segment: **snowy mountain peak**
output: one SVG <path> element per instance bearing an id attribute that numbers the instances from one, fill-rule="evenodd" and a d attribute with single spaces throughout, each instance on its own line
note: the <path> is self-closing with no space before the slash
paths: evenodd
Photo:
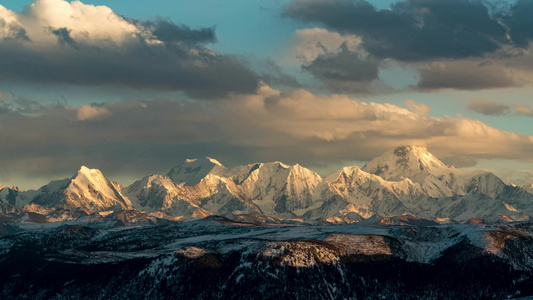
<path id="1" fill-rule="evenodd" d="M 362 170 L 379 176 L 388 181 L 401 181 L 406 178 L 410 179 L 413 182 L 430 197 L 438 198 L 445 196 L 462 195 L 466 194 L 465 187 L 471 176 L 465 176 L 464 172 L 447 166 L 429 152 L 425 147 L 417 146 L 402 146 L 394 149 L 374 159 L 365 165 Z"/>
<path id="2" fill-rule="evenodd" d="M 397 156 L 396 162 L 407 166 L 409 162 L 412 164 L 411 166 L 418 164 L 419 168 L 431 169 L 435 170 L 436 169 L 448 168 L 447 166 L 429 152 L 426 147 L 413 145 L 411 146 L 406 146 L 398 147 L 393 150 L 394 156 Z"/>
<path id="3" fill-rule="evenodd" d="M 49 207 L 57 205 L 64 205 L 69 208 L 82 208 L 91 211 L 100 211 L 121 208 L 131 208 L 131 204 L 128 198 L 122 195 L 121 188 L 118 184 L 107 179 L 99 169 L 90 169 L 83 166 L 69 179 L 59 180 L 53 181 L 39 189 L 38 194 L 32 201 L 32 203 Z"/>
<path id="4" fill-rule="evenodd" d="M 279 162 L 270 162 L 272 163 L 254 164 L 245 180 L 238 185 L 241 194 L 250 199 L 260 208 L 262 212 L 268 215 L 280 217 L 283 216 L 289 216 L 294 217 L 293 211 L 309 208 L 315 201 L 321 200 L 317 197 L 313 197 L 315 188 L 323 181 L 319 175 L 314 172 L 299 165 L 290 166 Z"/>
<path id="5" fill-rule="evenodd" d="M 173 182 L 169 177 L 155 174 L 152 174 L 141 179 L 135 182 L 131 185 L 125 188 L 126 193 L 134 193 L 139 191 L 144 188 L 150 188 L 154 185 L 159 185 L 167 188 L 168 189 L 174 188 L 176 186 Z"/>
<path id="6" fill-rule="evenodd" d="M 83 177 L 87 178 L 91 178 L 98 179 L 105 178 L 103 174 L 100 170 L 96 169 L 91 169 L 85 166 L 81 166 L 79 170 L 74 175 L 71 179 L 75 179 Z"/>
<path id="7" fill-rule="evenodd" d="M 0 186 L 0 192 L 3 189 L 16 191 L 17 192 L 22 192 L 22 190 L 17 186 L 8 187 L 6 186 Z"/>
<path id="8" fill-rule="evenodd" d="M 340 179 L 348 176 L 357 175 L 362 174 L 360 173 L 368 174 L 360 169 L 358 166 L 345 166 L 340 169 L 327 177 L 326 176 L 326 181 L 330 183 L 334 182 Z"/>
<path id="9" fill-rule="evenodd" d="M 182 216 L 196 211 L 199 208 L 180 198 L 180 194 L 182 191 L 183 184 L 179 185 L 175 184 L 169 177 L 160 175 L 152 174 L 141 179 L 135 182 L 130 186 L 125 188 L 125 193 L 131 201 L 134 208 L 142 211 L 151 212 L 161 212 L 172 215 Z"/>
<path id="10" fill-rule="evenodd" d="M 184 182 L 190 185 L 194 185 L 199 183 L 203 178 L 209 174 L 218 174 L 226 169 L 222 164 L 215 159 L 208 157 L 203 158 L 193 159 L 187 159 L 181 164 L 171 169 L 167 175 L 170 179 L 176 183 L 180 183 Z"/>
<path id="11" fill-rule="evenodd" d="M 100 170 L 96 169 L 91 169 L 83 165 L 78 172 L 71 178 L 71 181 L 67 189 L 76 186 L 79 188 L 85 188 L 85 187 L 100 191 L 105 192 L 107 197 L 115 197 L 116 190 L 120 191 L 121 187 L 117 184 L 107 179 Z"/>
<path id="12" fill-rule="evenodd" d="M 314 171 L 311 171 L 311 170 L 304 167 L 297 163 L 297 164 L 290 166 L 288 166 L 291 170 L 301 172 L 307 172 L 309 171 L 314 173 Z"/>
<path id="13" fill-rule="evenodd" d="M 199 159 L 197 158 L 187 159 L 183 162 L 187 164 L 198 162 L 200 163 L 204 162 L 208 162 L 207 161 L 217 165 L 221 167 L 225 167 L 217 160 L 209 157 L 205 157 Z"/>
<path id="14" fill-rule="evenodd" d="M 490 197 L 495 198 L 502 193 L 505 187 L 505 183 L 498 177 L 492 173 L 488 172 L 487 173 L 483 173 L 473 176 L 471 180 L 467 186 L 467 192 L 477 192 L 486 195 Z"/>
<path id="15" fill-rule="evenodd" d="M 415 177 L 421 173 L 441 174 L 449 172 L 453 168 L 448 167 L 437 158 L 430 153 L 425 147 L 419 146 L 400 146 L 372 160 L 363 167 L 362 170 L 379 176 L 386 180 L 397 181 L 407 178 Z"/>
<path id="16" fill-rule="evenodd" d="M 309 183 L 313 186 L 315 186 L 323 180 L 317 173 L 298 164 L 289 167 L 290 171 L 289 176 L 296 179 L 305 181 Z"/>
<path id="17" fill-rule="evenodd" d="M 282 169 L 287 169 L 291 168 L 291 166 L 283 163 L 279 161 L 276 161 L 272 163 L 267 163 L 263 165 L 275 165 L 273 166 L 284 168 Z"/>

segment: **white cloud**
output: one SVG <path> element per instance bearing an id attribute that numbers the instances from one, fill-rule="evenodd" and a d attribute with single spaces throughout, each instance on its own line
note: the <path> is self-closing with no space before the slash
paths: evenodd
<path id="1" fill-rule="evenodd" d="M 76 112 L 77 120 L 81 121 L 94 120 L 102 119 L 111 116 L 111 112 L 105 107 L 101 107 L 88 105 L 82 105 L 81 107 L 77 109 L 77 114 Z"/>
<path id="2" fill-rule="evenodd" d="M 431 108 L 428 106 L 424 104 L 415 102 L 414 100 L 410 99 L 409 99 L 404 102 L 404 103 L 406 107 L 415 113 L 420 115 L 423 116 L 427 116 L 431 112 Z"/>
<path id="3" fill-rule="evenodd" d="M 531 106 L 522 104 L 517 104 L 515 107 L 516 113 L 519 115 L 533 116 L 533 110 Z"/>
<path id="4" fill-rule="evenodd" d="M 29 38 L 34 41 L 38 41 L 47 38 L 50 40 L 50 35 L 44 35 L 43 31 L 49 27 L 56 28 L 68 28 L 71 32 L 71 37 L 77 40 L 109 42 L 111 41 L 120 43 L 128 39 L 134 38 L 135 33 L 139 33 L 139 29 L 114 12 L 109 7 L 103 6 L 98 6 L 85 4 L 79 1 L 68 2 L 63 0 L 36 0 L 21 14 L 10 12 L 11 18 L 14 19 L 26 29 Z"/>
<path id="5" fill-rule="evenodd" d="M 150 88 L 156 90 L 184 91 L 189 96 L 201 99 L 223 97 L 230 92 L 251 93 L 257 88 L 260 77 L 236 57 L 215 52 L 208 45 L 216 40 L 214 27 L 195 29 L 160 18 L 148 21 L 123 18 L 108 7 L 85 4 L 79 1 L 51 0 L 35 0 L 20 13 L 9 10 L 0 5 L 0 79 L 4 82 L 12 80 L 50 84 L 69 84 L 87 86 L 124 86 L 134 88 Z"/>

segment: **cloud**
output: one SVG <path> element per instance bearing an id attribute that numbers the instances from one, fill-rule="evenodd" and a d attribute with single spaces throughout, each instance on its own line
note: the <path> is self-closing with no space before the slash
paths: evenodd
<path id="1" fill-rule="evenodd" d="M 277 86 L 293 88 L 297 88 L 302 87 L 297 78 L 284 72 L 284 71 L 275 61 L 270 58 L 264 59 L 258 59 L 251 55 L 248 65 L 258 73 L 262 80 L 262 81 L 270 85 Z"/>
<path id="2" fill-rule="evenodd" d="M 314 60 L 319 56 L 329 53 L 336 53 L 340 48 L 344 43 L 348 50 L 355 52 L 360 51 L 361 38 L 355 35 L 342 35 L 336 32 L 332 32 L 325 29 L 316 27 L 307 29 L 297 30 L 294 35 L 294 39 L 291 48 L 291 54 L 301 63 L 308 63 Z"/>
<path id="3" fill-rule="evenodd" d="M 510 10 L 507 14 L 503 14 L 500 18 L 507 26 L 509 31 L 509 35 L 516 45 L 520 47 L 525 48 L 529 46 L 529 44 L 533 39 L 533 30 L 531 30 L 533 23 L 533 3 L 528 0 L 519 0 L 512 4 Z"/>
<path id="4" fill-rule="evenodd" d="M 457 156 L 453 157 L 447 157 L 441 160 L 447 165 L 450 165 L 459 168 L 475 167 L 477 165 L 477 161 L 474 159 L 470 157 L 464 156 Z"/>
<path id="5" fill-rule="evenodd" d="M 509 112 L 510 108 L 508 105 L 500 104 L 493 100 L 489 99 L 471 99 L 468 108 L 473 111 L 481 114 L 494 116 L 499 115 L 503 115 Z"/>
<path id="6" fill-rule="evenodd" d="M 291 49 L 291 53 L 301 65 L 302 70 L 311 74 L 317 79 L 324 83 L 324 87 L 335 93 L 368 93 L 372 91 L 372 83 L 378 79 L 379 67 L 380 61 L 369 55 L 360 47 L 361 39 L 354 35 L 342 35 L 338 33 L 319 28 L 307 29 L 295 31 L 295 38 Z"/>
<path id="7" fill-rule="evenodd" d="M 209 48 L 208 44 L 216 41 L 214 28 L 191 29 L 185 25 L 177 25 L 165 19 L 156 19 L 152 21 L 144 21 L 124 18 L 105 6 L 86 5 L 78 1 L 69 2 L 62 0 L 36 0 L 21 13 L 11 11 L 0 5 L 0 80 L 46 83 L 60 83 L 95 86 L 126 86 L 132 88 L 147 88 L 157 90 L 182 91 L 194 98 L 214 98 L 223 97 L 229 93 L 249 93 L 256 90 L 259 80 L 258 75 L 245 66 L 237 57 L 218 53 Z"/>
<path id="8" fill-rule="evenodd" d="M 389 104 L 361 102 L 344 95 L 316 95 L 301 89 L 281 91 L 263 85 L 252 95 L 233 95 L 219 101 L 205 102 L 183 102 L 167 99 L 144 102 L 113 102 L 74 109 L 66 106 L 50 106 L 38 115 L 28 116 L 12 111 L 3 114 L 0 130 L 0 173 L 7 174 L 12 178 L 56 178 L 71 173 L 83 164 L 99 168 L 111 177 L 127 174 L 127 183 L 146 174 L 157 172 L 163 173 L 187 157 L 212 156 L 228 165 L 279 160 L 289 163 L 298 163 L 311 168 L 337 164 L 343 161 L 368 160 L 398 145 L 413 144 L 426 145 L 436 156 L 455 162 L 462 162 L 461 166 L 472 164 L 465 157 L 476 160 L 482 158 L 527 161 L 533 157 L 533 136 L 523 135 L 496 129 L 476 120 L 466 118 L 434 117 L 423 114 L 428 110 L 419 104 L 410 104 L 412 110 Z M 97 122 L 79 121 L 79 113 L 87 111 L 86 118 L 112 114 L 112 117 L 100 118 Z"/>
<path id="9" fill-rule="evenodd" d="M 436 59 L 455 59 L 476 57 L 499 50 L 502 44 L 509 43 L 506 34 L 506 29 L 497 18 L 493 17 L 488 7 L 480 1 L 458 0 L 409 0 L 397 2 L 388 9 L 378 10 L 368 2 L 363 0 L 335 0 L 331 1 L 315 0 L 294 0 L 284 7 L 284 16 L 310 23 L 320 23 L 343 34 L 352 34 L 362 37 L 363 41 L 362 45 L 366 51 L 379 58 L 392 58 L 403 61 L 424 61 Z"/>
<path id="10" fill-rule="evenodd" d="M 404 102 L 404 103 L 406 107 L 415 113 L 422 116 L 428 116 L 431 111 L 431 108 L 428 106 L 424 104 L 415 102 L 414 100 L 410 99 L 409 99 Z"/>
<path id="11" fill-rule="evenodd" d="M 76 114 L 78 121 L 96 120 L 105 118 L 111 116 L 111 112 L 105 107 L 102 107 L 90 105 L 83 105 L 77 109 L 77 114 Z"/>
<path id="12" fill-rule="evenodd" d="M 75 41 L 70 35 L 70 30 L 66 28 L 60 28 L 58 29 L 51 29 L 51 33 L 57 36 L 59 45 L 63 46 L 64 45 L 68 45 L 77 50 L 79 50 L 79 47 Z"/>
<path id="13" fill-rule="evenodd" d="M 533 108 L 530 106 L 521 104 L 517 104 L 515 107 L 515 110 L 518 115 L 533 116 Z"/>
<path id="14" fill-rule="evenodd" d="M 170 21 L 165 19 L 160 18 L 155 21 L 149 21 L 141 22 L 144 28 L 148 30 L 159 40 L 163 42 L 175 42 L 191 44 L 195 44 L 212 43 L 216 42 L 215 28 L 205 28 L 194 30 L 185 25 L 177 25 Z"/>
<path id="15" fill-rule="evenodd" d="M 47 109 L 42 103 L 36 100 L 28 98 L 18 95 L 12 94 L 8 96 L 0 91 L 0 113 L 15 112 L 23 114 L 35 114 L 40 113 Z"/>
<path id="16" fill-rule="evenodd" d="M 367 0 L 292 0 L 284 8 L 283 16 L 311 24 L 320 24 L 326 28 L 315 28 L 297 32 L 293 49 L 303 57 L 308 57 L 308 64 L 321 55 L 332 53 L 331 46 L 343 39 L 351 43 L 350 51 L 367 54 L 380 67 L 392 60 L 419 71 L 418 84 L 411 86 L 413 90 L 428 92 L 444 89 L 475 90 L 525 86 L 533 83 L 533 70 L 531 41 L 533 40 L 533 4 L 528 0 L 518 0 L 514 4 L 492 1 L 454 0 L 404 0 L 393 3 L 389 9 L 377 9 Z M 356 73 L 359 59 L 354 55 L 354 67 L 346 63 L 343 71 L 347 74 L 346 68 Z M 313 45 L 313 36 L 317 41 Z"/>
<path id="17" fill-rule="evenodd" d="M 461 60 L 451 61 L 440 61 L 432 63 L 422 64 L 418 65 L 419 75 L 419 81 L 416 87 L 421 90 L 432 91 L 440 89 L 477 90 L 486 89 L 511 87 L 520 85 L 510 74 L 511 71 L 500 64 L 485 64 L 476 60 Z"/>
<path id="18" fill-rule="evenodd" d="M 365 57 L 360 53 L 351 51 L 348 47 L 346 43 L 340 45 L 339 52 L 337 52 L 321 54 L 308 64 L 302 66 L 302 69 L 311 73 L 316 78 L 322 81 L 330 91 L 339 93 L 344 92 L 370 92 L 371 84 L 374 80 L 378 79 L 378 69 L 379 61 L 369 57 Z"/>
<path id="19" fill-rule="evenodd" d="M 502 104 L 490 99 L 471 99 L 468 108 L 472 111 L 489 116 L 513 115 L 522 116 L 533 116 L 533 109 L 531 106 L 518 103 L 519 104 L 510 105 Z"/>

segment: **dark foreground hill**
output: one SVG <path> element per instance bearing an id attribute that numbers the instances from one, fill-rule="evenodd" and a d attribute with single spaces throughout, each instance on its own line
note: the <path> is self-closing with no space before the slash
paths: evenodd
<path id="1" fill-rule="evenodd" d="M 0 298 L 5 299 L 422 299 L 501 299 L 533 295 L 533 223 L 514 223 L 510 225 L 440 225 L 423 227 L 367 225 L 317 226 L 261 225 L 244 224 L 216 216 L 195 221 L 134 228 L 126 227 L 99 229 L 75 225 L 21 232 L 0 238 Z"/>

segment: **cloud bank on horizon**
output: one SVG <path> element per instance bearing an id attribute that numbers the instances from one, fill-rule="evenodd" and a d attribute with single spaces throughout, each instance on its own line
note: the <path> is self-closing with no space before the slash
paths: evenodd
<path id="1" fill-rule="evenodd" d="M 288 64 L 285 57 L 250 58 L 241 54 L 224 53 L 216 50 L 216 25 L 195 28 L 160 17 L 141 19 L 129 18 L 110 8 L 77 1 L 35 0 L 19 13 L 0 5 L 0 81 L 34 88 L 43 85 L 109 90 L 112 96 L 128 90 L 154 94 L 145 100 L 129 100 L 129 93 L 124 94 L 121 101 L 111 101 L 98 97 L 83 104 L 48 103 L 31 95 L 0 93 L 0 184 L 11 183 L 24 178 L 29 183 L 72 172 L 82 164 L 94 166 L 112 175 L 124 169 L 130 171 L 133 178 L 166 169 L 187 157 L 214 156 L 229 164 L 279 160 L 324 169 L 354 160 L 364 161 L 395 146 L 409 144 L 421 144 L 446 162 L 461 167 L 473 167 L 479 159 L 510 160 L 533 166 L 533 131 L 525 134 L 502 129 L 483 121 L 492 118 L 511 118 L 531 124 L 533 101 L 510 102 L 496 101 L 481 95 L 456 106 L 473 116 L 438 114 L 431 105 L 410 99 L 414 95 L 432 95 L 451 90 L 474 91 L 511 88 L 527 89 L 531 84 L 533 65 L 531 42 L 533 35 L 533 4 L 524 0 L 506 4 L 464 0 L 408 0 L 396 2 L 388 9 L 380 9 L 364 0 L 294 0 L 279 4 L 279 19 L 301 24 L 286 47 L 293 58 Z M 416 83 L 395 89 L 381 74 L 392 66 L 398 66 L 416 73 Z M 392 103 L 371 101 L 380 95 L 405 95 L 404 101 Z M 246 48 L 246 36 L 241 47 Z"/>

